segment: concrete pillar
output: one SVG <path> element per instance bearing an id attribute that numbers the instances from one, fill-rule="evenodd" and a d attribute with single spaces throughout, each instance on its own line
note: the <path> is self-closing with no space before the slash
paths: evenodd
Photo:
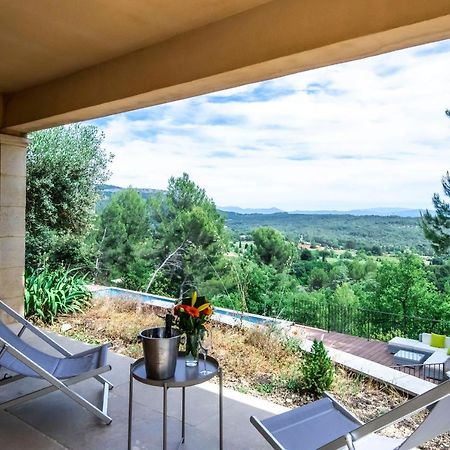
<path id="1" fill-rule="evenodd" d="M 26 150 L 27 142 L 25 138 L 8 135 L 0 134 L 0 299 L 6 303 L 21 314 L 23 314 L 24 306 L 23 294 L 24 290 L 25 229 L 26 179 Z"/>

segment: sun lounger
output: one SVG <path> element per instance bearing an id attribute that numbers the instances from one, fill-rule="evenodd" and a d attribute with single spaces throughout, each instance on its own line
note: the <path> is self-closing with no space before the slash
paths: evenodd
<path id="1" fill-rule="evenodd" d="M 12 375 L 0 381 L 0 387 L 25 377 L 39 378 L 48 381 L 48 386 L 38 390 L 4 402 L 0 404 L 0 410 L 10 408 L 52 392 L 59 390 L 107 424 L 111 423 L 111 418 L 107 415 L 108 397 L 108 391 L 114 386 L 99 375 L 112 369 L 106 362 L 109 343 L 77 354 L 72 354 L 10 308 L 4 302 L 0 301 L 0 310 L 6 313 L 22 326 L 18 334 L 14 333 L 10 327 L 6 325 L 0 320 L 0 367 L 12 373 Z M 70 386 L 93 377 L 103 384 L 103 398 L 101 410 L 70 388 Z M 26 343 L 22 338 L 22 333 L 28 330 L 61 354 L 61 356 L 55 356 L 43 352 Z"/>
<path id="2" fill-rule="evenodd" d="M 332 397 L 328 396 L 315 402 L 260 421 L 252 415 L 250 421 L 275 450 L 334 450 L 338 449 L 361 450 L 406 450 L 413 449 L 435 437 L 450 430 L 450 379 L 423 394 L 414 398 L 385 414 L 373 420 L 363 424 Z M 405 439 L 395 439 L 375 434 L 376 432 L 405 418 L 432 405 L 431 412 L 410 436 Z"/>

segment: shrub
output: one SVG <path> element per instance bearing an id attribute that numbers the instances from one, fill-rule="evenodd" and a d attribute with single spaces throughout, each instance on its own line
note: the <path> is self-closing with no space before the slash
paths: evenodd
<path id="1" fill-rule="evenodd" d="M 301 367 L 302 379 L 302 386 L 304 390 L 314 395 L 321 396 L 325 390 L 330 388 L 333 382 L 335 373 L 333 363 L 328 354 L 322 342 L 315 339 L 310 353 L 306 353 Z"/>
<path id="2" fill-rule="evenodd" d="M 397 337 L 403 337 L 406 335 L 405 334 L 402 330 L 398 329 L 393 329 L 385 331 L 379 330 L 374 330 L 376 331 L 371 330 L 371 339 L 373 339 L 382 341 L 387 342 L 391 340 L 392 338 Z"/>
<path id="3" fill-rule="evenodd" d="M 77 269 L 67 269 L 63 268 L 51 269 L 46 266 L 41 269 L 31 270 L 26 273 L 25 282 L 25 316 L 37 319 L 47 323 L 52 323 L 58 314 L 65 314 L 79 312 L 90 303 L 92 295 L 86 286 L 86 281 L 87 275 L 80 275 Z"/>
<path id="4" fill-rule="evenodd" d="M 273 393 L 274 392 L 275 386 L 273 383 L 257 383 L 255 387 L 255 388 L 259 393 L 263 394 L 267 394 L 269 395 Z"/>

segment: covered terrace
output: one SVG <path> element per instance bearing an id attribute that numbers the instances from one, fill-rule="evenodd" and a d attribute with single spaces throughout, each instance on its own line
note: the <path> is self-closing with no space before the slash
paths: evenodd
<path id="1" fill-rule="evenodd" d="M 0 1 L 0 298 L 17 311 L 23 314 L 23 288 L 25 233 L 26 161 L 27 132 L 154 105 L 293 73 L 440 40 L 450 38 L 450 2 L 446 0 L 246 0 L 192 0 L 188 1 L 166 0 L 162 2 L 143 0 L 97 0 L 78 2 L 50 0 Z M 123 421 L 126 413 L 118 400 L 111 406 L 116 425 L 102 429 L 86 444 L 94 425 L 78 414 L 51 414 L 57 418 L 44 424 L 46 411 L 66 407 L 48 398 L 50 404 L 40 400 L 14 417 L 5 412 L 0 416 L 2 448 L 123 448 Z M 114 374 L 124 382 L 128 363 L 113 358 Z M 142 409 L 142 428 L 148 434 L 148 418 L 157 413 Z M 228 448 L 262 448 L 260 441 L 239 446 L 230 443 Z M 225 421 L 226 433 L 236 432 L 232 422 Z M 33 439 L 33 430 L 41 430 L 47 437 Z M 22 439 L 5 443 L 8 434 Z M 115 395 L 121 397 L 121 385 L 119 381 Z M 70 444 L 60 434 L 73 437 Z M 136 448 L 149 448 L 142 442 Z"/>

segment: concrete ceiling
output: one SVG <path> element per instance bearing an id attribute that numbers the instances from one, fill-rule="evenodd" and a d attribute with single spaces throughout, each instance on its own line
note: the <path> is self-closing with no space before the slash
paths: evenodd
<path id="1" fill-rule="evenodd" d="M 61 77 L 120 56 L 155 44 L 177 35 L 244 11 L 269 1 L 264 0 L 68 0 L 12 0 L 0 2 L 0 91 L 5 93 L 17 91 Z"/>
<path id="2" fill-rule="evenodd" d="M 13 134 L 21 134 L 37 129 L 143 107 L 300 71 L 450 37 L 450 0 L 150 0 L 0 0 L 0 131 Z"/>

